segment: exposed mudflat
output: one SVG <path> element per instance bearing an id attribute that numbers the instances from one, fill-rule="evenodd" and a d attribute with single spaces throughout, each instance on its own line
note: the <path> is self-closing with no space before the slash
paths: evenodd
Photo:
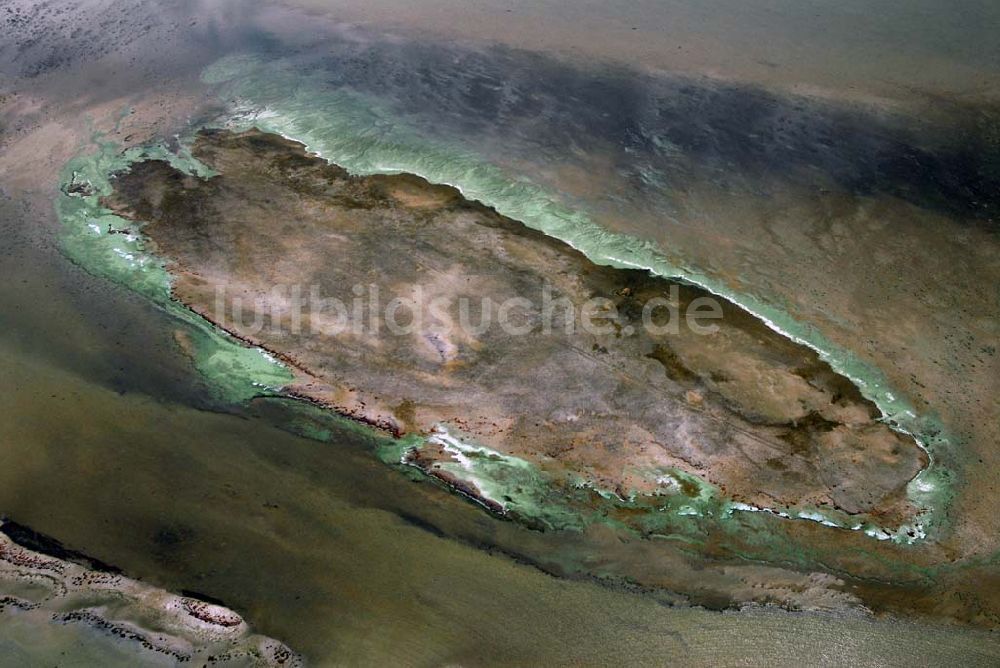
<path id="1" fill-rule="evenodd" d="M 832 507 L 850 514 L 867 514 L 897 525 L 913 511 L 905 501 L 905 486 L 928 461 L 914 441 L 879 422 L 877 408 L 808 349 L 781 336 L 736 307 L 717 299 L 720 318 L 678 322 L 701 304 L 702 314 L 711 310 L 708 293 L 640 272 L 596 265 L 571 247 L 462 197 L 456 190 L 407 175 L 356 177 L 307 153 L 300 144 L 256 131 L 236 134 L 221 130 L 200 132 L 192 154 L 220 174 L 206 179 L 187 176 L 161 161 L 140 162 L 114 180 L 115 195 L 105 201 L 119 214 L 143 223 L 142 230 L 169 264 L 175 297 L 218 325 L 293 362 L 299 374 L 290 391 L 397 434 L 428 433 L 441 424 L 473 442 L 625 496 L 663 491 L 665 474 L 674 469 L 703 477 L 737 500 L 761 506 Z M 392 332 L 373 303 L 365 303 L 364 330 L 333 326 L 338 314 L 317 300 L 334 298 L 349 306 L 359 298 L 358 286 L 377 291 L 383 304 L 404 299 L 406 332 Z M 570 304 L 579 315 L 593 299 L 587 328 L 578 319 L 568 328 L 565 320 Z M 316 303 L 293 314 L 291 286 Z M 452 454 L 422 452 L 419 464 L 433 472 L 435 460 Z M 516 297 L 527 301 L 507 311 L 512 327 L 499 326 L 505 304 Z"/>

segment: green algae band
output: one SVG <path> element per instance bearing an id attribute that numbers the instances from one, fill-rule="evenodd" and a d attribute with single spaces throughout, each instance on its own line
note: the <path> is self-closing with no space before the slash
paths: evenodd
<path id="1" fill-rule="evenodd" d="M 279 363 L 260 349 L 244 345 L 171 299 L 170 278 L 161 259 L 150 253 L 141 235 L 130 222 L 113 214 L 100 204 L 100 199 L 112 192 L 111 176 L 129 168 L 134 162 L 149 159 L 164 160 L 182 173 L 200 177 L 212 176 L 213 172 L 183 152 L 175 153 L 160 147 L 143 147 L 122 151 L 113 143 L 97 140 L 94 153 L 73 159 L 63 170 L 63 188 L 55 206 L 63 227 L 63 251 L 72 260 L 87 270 L 126 286 L 143 295 L 178 319 L 183 327 L 177 334 L 178 341 L 192 357 L 199 372 L 211 381 L 211 386 L 224 400 L 238 402 L 258 395 L 276 391 L 292 380 L 292 375 Z"/>

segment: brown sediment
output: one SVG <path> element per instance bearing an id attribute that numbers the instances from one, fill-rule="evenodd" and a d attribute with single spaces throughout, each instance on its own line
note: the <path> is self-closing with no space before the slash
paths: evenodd
<path id="1" fill-rule="evenodd" d="M 184 175 L 161 161 L 140 162 L 113 180 L 115 191 L 105 203 L 119 214 L 143 223 L 142 230 L 173 276 L 174 297 L 243 341 L 263 346 L 294 368 L 297 377 L 289 392 L 398 435 L 443 424 L 494 450 L 527 459 L 556 474 L 573 474 L 606 489 L 645 493 L 656 492 L 662 471 L 677 468 L 708 480 L 734 499 L 759 505 L 828 507 L 897 524 L 914 512 L 904 496 L 905 486 L 928 461 L 914 440 L 879 422 L 877 410 L 849 380 L 835 373 L 811 350 L 776 333 L 737 306 L 712 296 L 722 311 L 714 334 L 699 334 L 683 322 L 670 330 L 665 306 L 653 311 L 658 332 L 642 326 L 642 312 L 655 298 L 671 301 L 682 316 L 709 293 L 642 272 L 597 265 L 564 243 L 463 198 L 457 190 L 410 175 L 357 177 L 306 153 L 300 144 L 260 132 L 202 131 L 193 154 L 220 173 L 209 180 Z M 491 298 L 493 307 L 513 297 L 527 297 L 534 305 L 516 313 L 528 334 L 511 335 L 495 324 L 484 331 L 448 327 L 442 319 L 428 318 L 404 336 L 381 330 L 332 331 L 332 314 L 306 302 L 299 330 L 294 327 L 288 288 L 294 285 L 350 306 L 357 295 L 352 286 L 378 286 L 382 306 L 394 298 L 418 300 L 425 315 L 438 300 L 453 323 L 459 323 L 459 300 Z M 569 302 L 577 312 L 593 297 L 608 300 L 607 332 L 565 331 L 560 304 Z M 549 332 L 543 327 L 542 286 L 549 285 L 556 304 Z M 242 298 L 242 320 L 234 317 L 232 297 Z M 218 289 L 226 290 L 221 312 L 217 306 Z M 474 306 L 470 318 L 474 326 L 482 315 Z M 245 325 L 260 316 L 262 328 Z"/>

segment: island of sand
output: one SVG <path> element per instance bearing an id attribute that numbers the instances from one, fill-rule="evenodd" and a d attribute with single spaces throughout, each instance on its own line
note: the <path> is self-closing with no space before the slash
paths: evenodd
<path id="1" fill-rule="evenodd" d="M 102 665 L 135 665 L 135 660 L 146 665 L 177 665 L 182 664 L 264 668 L 296 668 L 304 665 L 303 659 L 279 641 L 254 633 L 240 615 L 222 605 L 186 595 L 177 595 L 123 575 L 118 569 L 64 547 L 58 541 L 10 520 L 0 520 L 0 617 L 14 633 L 2 639 L 7 665 L 25 665 L 19 651 L 22 644 L 34 651 L 45 651 L 42 646 L 52 646 L 52 666 L 64 661 L 66 652 L 58 652 L 62 646 L 78 654 L 88 647 L 102 655 Z M 76 665 L 87 664 L 86 658 Z"/>
<path id="2" fill-rule="evenodd" d="M 149 248 L 167 263 L 175 298 L 232 334 L 271 352 L 295 370 L 296 381 L 284 391 L 398 435 L 446 430 L 463 441 L 527 460 L 554 476 L 563 476 L 621 496 L 656 493 L 672 481 L 664 472 L 680 471 L 714 484 L 733 500 L 759 507 L 826 508 L 896 526 L 916 512 L 905 496 L 906 485 L 928 462 L 915 440 L 888 428 L 871 402 L 809 349 L 786 338 L 741 309 L 700 290 L 639 271 L 598 265 L 566 244 L 463 197 L 458 190 L 406 174 L 359 177 L 308 153 L 301 144 L 257 131 L 202 130 L 193 145 L 193 155 L 218 174 L 208 179 L 187 175 L 158 160 L 139 162 L 113 180 L 114 193 L 103 202 L 117 214 L 137 222 Z M 505 502 L 441 469 L 440 462 L 462 456 L 443 444 L 413 451 L 410 462 L 502 512 Z M 383 305 L 395 300 L 407 305 L 394 333 L 378 318 L 370 299 L 375 292 Z M 676 321 L 708 296 L 714 301 L 700 311 L 717 317 L 693 327 Z M 593 326 L 566 326 L 562 313 L 587 313 Z M 508 326 L 480 327 L 486 315 Z"/>

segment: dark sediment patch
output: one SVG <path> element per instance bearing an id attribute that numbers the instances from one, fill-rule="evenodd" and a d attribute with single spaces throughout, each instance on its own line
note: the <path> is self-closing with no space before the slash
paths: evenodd
<path id="1" fill-rule="evenodd" d="M 396 512 L 397 516 L 408 525 L 412 526 L 440 538 L 446 538 L 447 534 L 438 527 L 430 522 L 414 514 L 403 512 Z"/>
<path id="2" fill-rule="evenodd" d="M 186 589 L 182 589 L 180 593 L 182 596 L 204 602 L 223 607 L 227 607 L 227 604 L 223 601 L 217 598 L 195 591 Z"/>
<path id="3" fill-rule="evenodd" d="M 106 563 L 75 550 L 67 548 L 59 541 L 55 539 L 9 519 L 4 519 L 0 524 L 0 531 L 21 547 L 58 559 L 75 563 L 95 571 L 113 574 L 122 574 L 121 569 Z"/>

